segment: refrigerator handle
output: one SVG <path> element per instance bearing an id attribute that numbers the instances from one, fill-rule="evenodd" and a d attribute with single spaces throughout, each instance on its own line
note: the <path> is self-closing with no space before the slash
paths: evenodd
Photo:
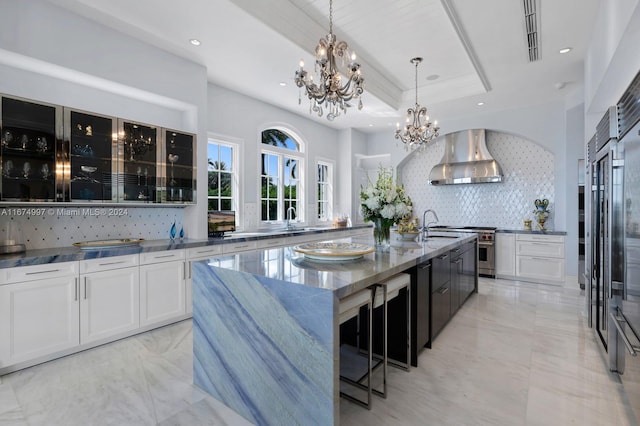
<path id="1" fill-rule="evenodd" d="M 636 347 L 632 345 L 629 339 L 626 335 L 624 330 L 621 325 L 621 323 L 628 323 L 628 322 L 622 313 L 617 308 L 616 310 L 619 316 L 614 315 L 614 313 L 610 311 L 610 317 L 617 330 L 618 333 L 631 356 L 637 356 L 640 347 Z M 635 333 L 631 328 L 631 332 L 635 334 Z M 635 337 L 638 338 L 638 336 Z"/>

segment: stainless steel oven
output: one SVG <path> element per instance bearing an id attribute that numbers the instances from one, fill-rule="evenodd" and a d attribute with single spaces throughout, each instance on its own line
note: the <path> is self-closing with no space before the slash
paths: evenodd
<path id="1" fill-rule="evenodd" d="M 495 277 L 495 237 L 496 227 L 464 226 L 437 226 L 430 228 L 433 230 L 447 232 L 472 232 L 478 234 L 478 274 L 482 276 L 491 277 Z"/>

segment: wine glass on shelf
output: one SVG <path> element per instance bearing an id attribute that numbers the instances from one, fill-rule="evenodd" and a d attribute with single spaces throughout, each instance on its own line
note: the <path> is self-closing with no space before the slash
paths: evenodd
<path id="1" fill-rule="evenodd" d="M 49 178 L 50 174 L 49 165 L 46 163 L 42 165 L 41 170 L 41 174 L 43 179 L 46 180 Z"/>
<path id="2" fill-rule="evenodd" d="M 176 182 L 177 183 L 175 179 L 174 178 L 174 164 L 177 160 L 178 162 L 179 156 L 176 154 L 169 154 L 168 157 L 168 161 L 170 162 L 171 166 L 171 176 L 170 183 L 169 181 L 170 186 L 175 186 Z"/>
<path id="3" fill-rule="evenodd" d="M 23 166 L 23 176 L 25 179 L 29 177 L 31 173 L 31 166 L 29 162 L 25 162 Z"/>

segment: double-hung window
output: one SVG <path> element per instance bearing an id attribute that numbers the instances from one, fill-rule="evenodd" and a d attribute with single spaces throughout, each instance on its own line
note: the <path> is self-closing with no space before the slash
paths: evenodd
<path id="1" fill-rule="evenodd" d="M 318 161 L 317 166 L 317 212 L 319 221 L 331 221 L 333 216 L 333 202 L 332 204 L 333 196 L 333 166 L 331 163 L 323 161 Z"/>
<path id="2" fill-rule="evenodd" d="M 287 132 L 273 128 L 262 131 L 261 170 L 261 196 L 260 200 L 261 206 L 261 222 L 280 222 L 290 219 L 304 220 L 304 211 L 303 196 L 304 190 L 302 176 L 303 176 L 304 158 L 301 142 Z"/>
<path id="3" fill-rule="evenodd" d="M 208 142 L 208 210 L 215 210 L 228 211 L 237 210 L 237 197 L 238 191 L 237 172 L 237 147 L 235 144 L 227 143 L 217 140 L 210 139 Z"/>

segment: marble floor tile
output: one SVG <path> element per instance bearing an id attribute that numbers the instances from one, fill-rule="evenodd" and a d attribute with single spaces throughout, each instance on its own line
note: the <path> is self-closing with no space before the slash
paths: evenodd
<path id="1" fill-rule="evenodd" d="M 576 288 L 480 278 L 479 292 L 470 298 L 434 341 L 433 348 L 423 350 L 419 358 L 419 366 L 407 372 L 389 367 L 387 399 L 375 397 L 371 411 L 345 400 L 340 401 L 340 417 L 342 425 L 484 425 L 491 426 L 638 425 L 630 411 L 617 376 L 608 371 L 600 345 L 584 314 L 584 295 Z M 192 324 L 189 320 L 0 377 L 0 426 L 151 425 L 174 426 L 224 425 L 249 425 L 248 421 L 193 385 Z"/>

